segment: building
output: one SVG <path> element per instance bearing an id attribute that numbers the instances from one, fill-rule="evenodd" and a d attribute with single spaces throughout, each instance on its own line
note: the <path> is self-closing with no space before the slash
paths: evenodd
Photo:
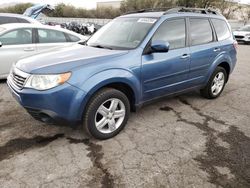
<path id="1" fill-rule="evenodd" d="M 97 2 L 97 8 L 105 8 L 109 7 L 116 8 L 120 8 L 121 4 L 121 0 L 116 0 L 112 1 L 100 2 Z"/>

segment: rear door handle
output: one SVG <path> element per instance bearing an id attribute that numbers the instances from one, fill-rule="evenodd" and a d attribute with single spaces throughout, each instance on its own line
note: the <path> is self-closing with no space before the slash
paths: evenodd
<path id="1" fill-rule="evenodd" d="M 220 48 L 214 48 L 214 52 L 216 52 L 220 51 Z"/>
<path id="2" fill-rule="evenodd" d="M 23 51 L 34 51 L 36 49 L 32 47 L 28 47 L 23 49 L 25 50 Z"/>
<path id="3" fill-rule="evenodd" d="M 190 55 L 188 54 L 183 54 L 181 57 L 181 59 L 186 59 L 190 57 Z"/>

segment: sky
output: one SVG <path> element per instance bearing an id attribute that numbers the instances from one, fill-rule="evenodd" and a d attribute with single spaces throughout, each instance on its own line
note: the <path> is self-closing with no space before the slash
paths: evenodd
<path id="1" fill-rule="evenodd" d="M 77 7 L 81 7 L 89 9 L 97 7 L 96 6 L 96 2 L 107 1 L 113 1 L 111 0 L 8 0 L 6 3 L 6 0 L 0 0 L 0 6 L 4 4 L 14 3 L 22 3 L 31 2 L 36 4 L 37 3 L 46 3 L 50 4 L 55 5 L 59 3 L 63 3 L 72 5 Z M 239 0 L 240 2 L 245 3 L 250 3 L 250 0 Z"/>

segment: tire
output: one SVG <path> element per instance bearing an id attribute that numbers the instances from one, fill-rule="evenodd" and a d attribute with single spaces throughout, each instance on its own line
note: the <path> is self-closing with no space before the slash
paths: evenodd
<path id="1" fill-rule="evenodd" d="M 213 73 L 210 78 L 205 88 L 201 89 L 200 92 L 202 96 L 208 99 L 214 99 L 219 97 L 223 91 L 227 81 L 228 77 L 228 75 L 226 71 L 223 67 L 218 66 Z M 221 79 L 219 79 L 218 75 L 223 75 L 223 79 L 222 77 Z M 215 79 L 220 80 L 221 82 L 217 81 L 216 83 Z M 223 80 L 223 82 L 222 82 L 222 78 Z"/>
<path id="2" fill-rule="evenodd" d="M 83 124 L 84 128 L 89 135 L 97 139 L 103 140 L 111 138 L 117 135 L 125 126 L 128 120 L 130 112 L 130 103 L 126 95 L 120 91 L 112 88 L 104 88 L 97 92 L 90 100 L 87 106 L 83 119 Z"/>

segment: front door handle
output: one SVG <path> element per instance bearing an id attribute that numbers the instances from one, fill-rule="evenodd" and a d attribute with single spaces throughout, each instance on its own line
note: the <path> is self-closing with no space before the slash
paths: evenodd
<path id="1" fill-rule="evenodd" d="M 183 54 L 181 57 L 181 59 L 186 59 L 190 57 L 190 55 L 188 54 Z"/>
<path id="2" fill-rule="evenodd" d="M 23 51 L 34 51 L 36 49 L 32 47 L 28 47 L 23 49 L 25 50 Z"/>
<path id="3" fill-rule="evenodd" d="M 214 48 L 214 52 L 216 52 L 220 51 L 220 48 Z"/>

